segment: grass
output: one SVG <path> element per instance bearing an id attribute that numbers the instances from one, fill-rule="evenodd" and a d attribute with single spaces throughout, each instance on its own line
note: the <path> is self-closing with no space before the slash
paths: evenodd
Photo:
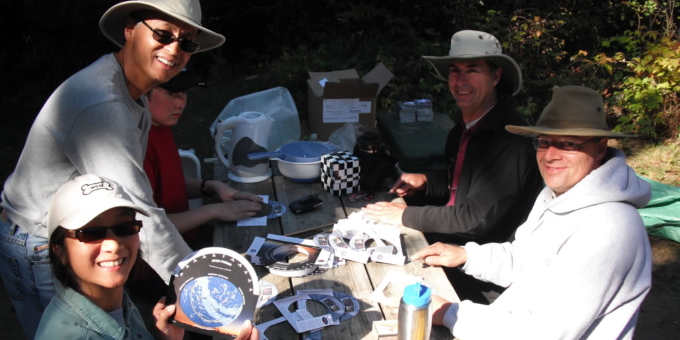
<path id="1" fill-rule="evenodd" d="M 680 186 L 680 140 L 671 140 L 658 144 L 645 144 L 644 142 L 635 140 L 625 140 L 618 143 L 614 142 L 613 146 L 620 148 L 627 154 L 627 162 L 638 174 L 658 182 L 676 186 Z"/>

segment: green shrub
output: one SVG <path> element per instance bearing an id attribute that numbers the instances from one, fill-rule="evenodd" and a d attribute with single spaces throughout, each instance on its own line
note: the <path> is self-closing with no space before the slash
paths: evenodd
<path id="1" fill-rule="evenodd" d="M 680 127 L 678 94 L 680 90 L 680 45 L 674 20 L 676 16 L 675 1 L 664 2 L 647 0 L 643 2 L 634 1 L 630 2 L 630 7 L 636 15 L 635 29 L 627 30 L 622 34 L 605 39 L 602 43 L 602 47 L 615 50 L 621 47 L 622 51 L 607 53 L 598 53 L 591 58 L 587 58 L 582 54 L 575 56 L 585 67 L 610 79 L 604 91 L 608 98 L 610 110 L 617 119 L 616 131 L 633 134 L 656 141 L 676 138 Z"/>

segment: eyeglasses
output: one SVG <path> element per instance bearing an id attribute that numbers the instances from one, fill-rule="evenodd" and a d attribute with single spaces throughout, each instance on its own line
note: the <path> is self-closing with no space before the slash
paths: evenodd
<path id="1" fill-rule="evenodd" d="M 541 149 L 548 149 L 551 145 L 560 150 L 569 151 L 576 151 L 581 146 L 590 142 L 599 140 L 603 137 L 595 137 L 581 143 L 577 143 L 574 141 L 568 140 L 562 141 L 558 141 L 554 142 L 547 139 L 537 138 L 533 138 L 533 145 L 536 150 Z"/>
<path id="2" fill-rule="evenodd" d="M 92 242 L 97 242 L 103 240 L 107 234 L 107 230 L 111 229 L 114 234 L 119 237 L 124 237 L 138 234 L 143 226 L 142 221 L 137 220 L 133 220 L 107 227 L 90 227 L 82 229 L 72 230 L 68 230 L 65 234 L 66 237 L 77 239 L 81 242 L 89 243 Z"/>
<path id="3" fill-rule="evenodd" d="M 159 29 L 155 29 L 150 26 L 143 20 L 137 17 L 132 17 L 137 20 L 138 20 L 153 32 L 153 36 L 156 41 L 162 44 L 166 45 L 178 41 L 180 49 L 186 52 L 190 53 L 194 53 L 199 49 L 200 45 L 196 42 L 192 40 L 185 38 L 178 38 L 172 33 L 166 30 Z"/>

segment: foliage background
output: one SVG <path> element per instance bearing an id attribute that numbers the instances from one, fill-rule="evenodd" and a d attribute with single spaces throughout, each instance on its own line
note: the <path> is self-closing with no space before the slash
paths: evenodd
<path id="1" fill-rule="evenodd" d="M 233 98 L 277 86 L 286 87 L 294 96 L 303 125 L 307 116 L 307 71 L 327 71 L 355 67 L 363 75 L 381 61 L 396 75 L 379 96 L 381 109 L 389 110 L 397 101 L 431 97 L 438 112 L 453 112 L 455 106 L 444 82 L 437 80 L 432 69 L 421 59 L 421 55 L 447 55 L 451 35 L 458 30 L 473 29 L 490 32 L 503 42 L 504 51 L 520 64 L 524 77 L 524 88 L 516 98 L 516 107 L 533 122 L 550 98 L 552 85 L 578 84 L 592 87 L 603 93 L 609 104 L 609 125 L 622 131 L 639 133 L 645 137 L 627 162 L 640 174 L 663 183 L 680 185 L 680 142 L 678 138 L 678 110 L 679 52 L 676 1 L 572 0 L 432 0 L 426 1 L 388 0 L 290 0 L 286 1 L 202 0 L 204 25 L 227 36 L 227 43 L 218 49 L 195 55 L 192 59 L 208 81 L 208 90 L 191 92 L 187 114 L 174 132 L 178 143 L 189 141 L 202 158 L 211 156 L 207 128 L 221 109 Z M 115 48 L 98 30 L 99 17 L 117 0 L 0 0 L 0 111 L 0 180 L 4 181 L 13 170 L 32 122 L 47 97 L 66 78 Z M 641 309 L 634 339 L 675 339 L 680 331 L 680 246 L 672 241 L 651 238 L 654 268 L 652 289 Z M 17 323 L 0 286 L 0 319 L 9 321 L 0 323 L 0 339 L 21 339 Z"/>
<path id="2" fill-rule="evenodd" d="M 455 106 L 444 81 L 440 81 L 421 55 L 447 55 L 451 35 L 458 30 L 475 29 L 493 33 L 503 44 L 504 52 L 514 58 L 523 70 L 524 88 L 516 98 L 516 108 L 532 123 L 550 98 L 552 86 L 574 84 L 589 86 L 602 92 L 609 104 L 609 124 L 620 131 L 640 134 L 648 142 L 657 143 L 678 137 L 678 96 L 680 76 L 680 46 L 678 39 L 676 1 L 656 0 L 626 1 L 620 0 L 513 0 L 433 0 L 420 2 L 407 0 L 308 0 L 214 1 L 202 0 L 203 24 L 225 35 L 228 42 L 219 49 L 195 55 L 192 59 L 211 85 L 225 87 L 224 100 L 278 86 L 286 87 L 294 97 L 303 125 L 307 116 L 307 71 L 327 71 L 355 67 L 363 75 L 381 61 L 396 75 L 380 95 L 379 109 L 390 110 L 397 101 L 425 98 L 432 99 L 438 112 L 454 113 Z M 0 1 L 0 27 L 4 33 L 0 38 L 0 67 L 4 81 L 0 82 L 0 120 L 18 123 L 0 126 L 0 136 L 22 140 L 44 100 L 67 77 L 116 48 L 98 30 L 98 21 L 105 10 L 118 1 L 46 0 Z M 23 146 L 3 144 L 6 149 L 0 162 L 13 164 Z"/>

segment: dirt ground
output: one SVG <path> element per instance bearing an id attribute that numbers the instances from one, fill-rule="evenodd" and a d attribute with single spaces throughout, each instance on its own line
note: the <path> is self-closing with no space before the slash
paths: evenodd
<path id="1" fill-rule="evenodd" d="M 680 244 L 672 241 L 658 238 L 650 237 L 650 243 L 652 247 L 653 259 L 653 265 L 652 288 L 641 308 L 635 335 L 635 339 L 645 340 L 650 339 L 677 339 L 680 332 Z"/>
<path id="2" fill-rule="evenodd" d="M 653 282 L 651 290 L 642 306 L 635 335 L 635 340 L 660 339 L 677 339 L 680 332 L 680 244 L 665 239 L 650 238 L 653 255 Z M 198 159 L 212 158 L 212 141 L 208 128 L 222 109 L 232 97 L 228 88 L 209 88 L 189 91 L 189 103 L 185 113 L 175 131 L 178 146 L 188 146 L 196 149 Z M 6 140 L 0 152 L 0 168 L 2 172 L 0 178 L 3 182 L 8 174 L 12 171 L 22 147 L 33 117 L 41 104 L 22 115 L 15 115 L 19 119 L 0 127 L 0 132 Z M 0 339 L 24 339 L 19 324 L 4 287 L 0 287 Z M 27 107 L 15 108 L 0 106 L 0 111 L 10 112 L 27 111 Z M 203 178 L 210 178 L 212 166 L 203 163 Z"/>

